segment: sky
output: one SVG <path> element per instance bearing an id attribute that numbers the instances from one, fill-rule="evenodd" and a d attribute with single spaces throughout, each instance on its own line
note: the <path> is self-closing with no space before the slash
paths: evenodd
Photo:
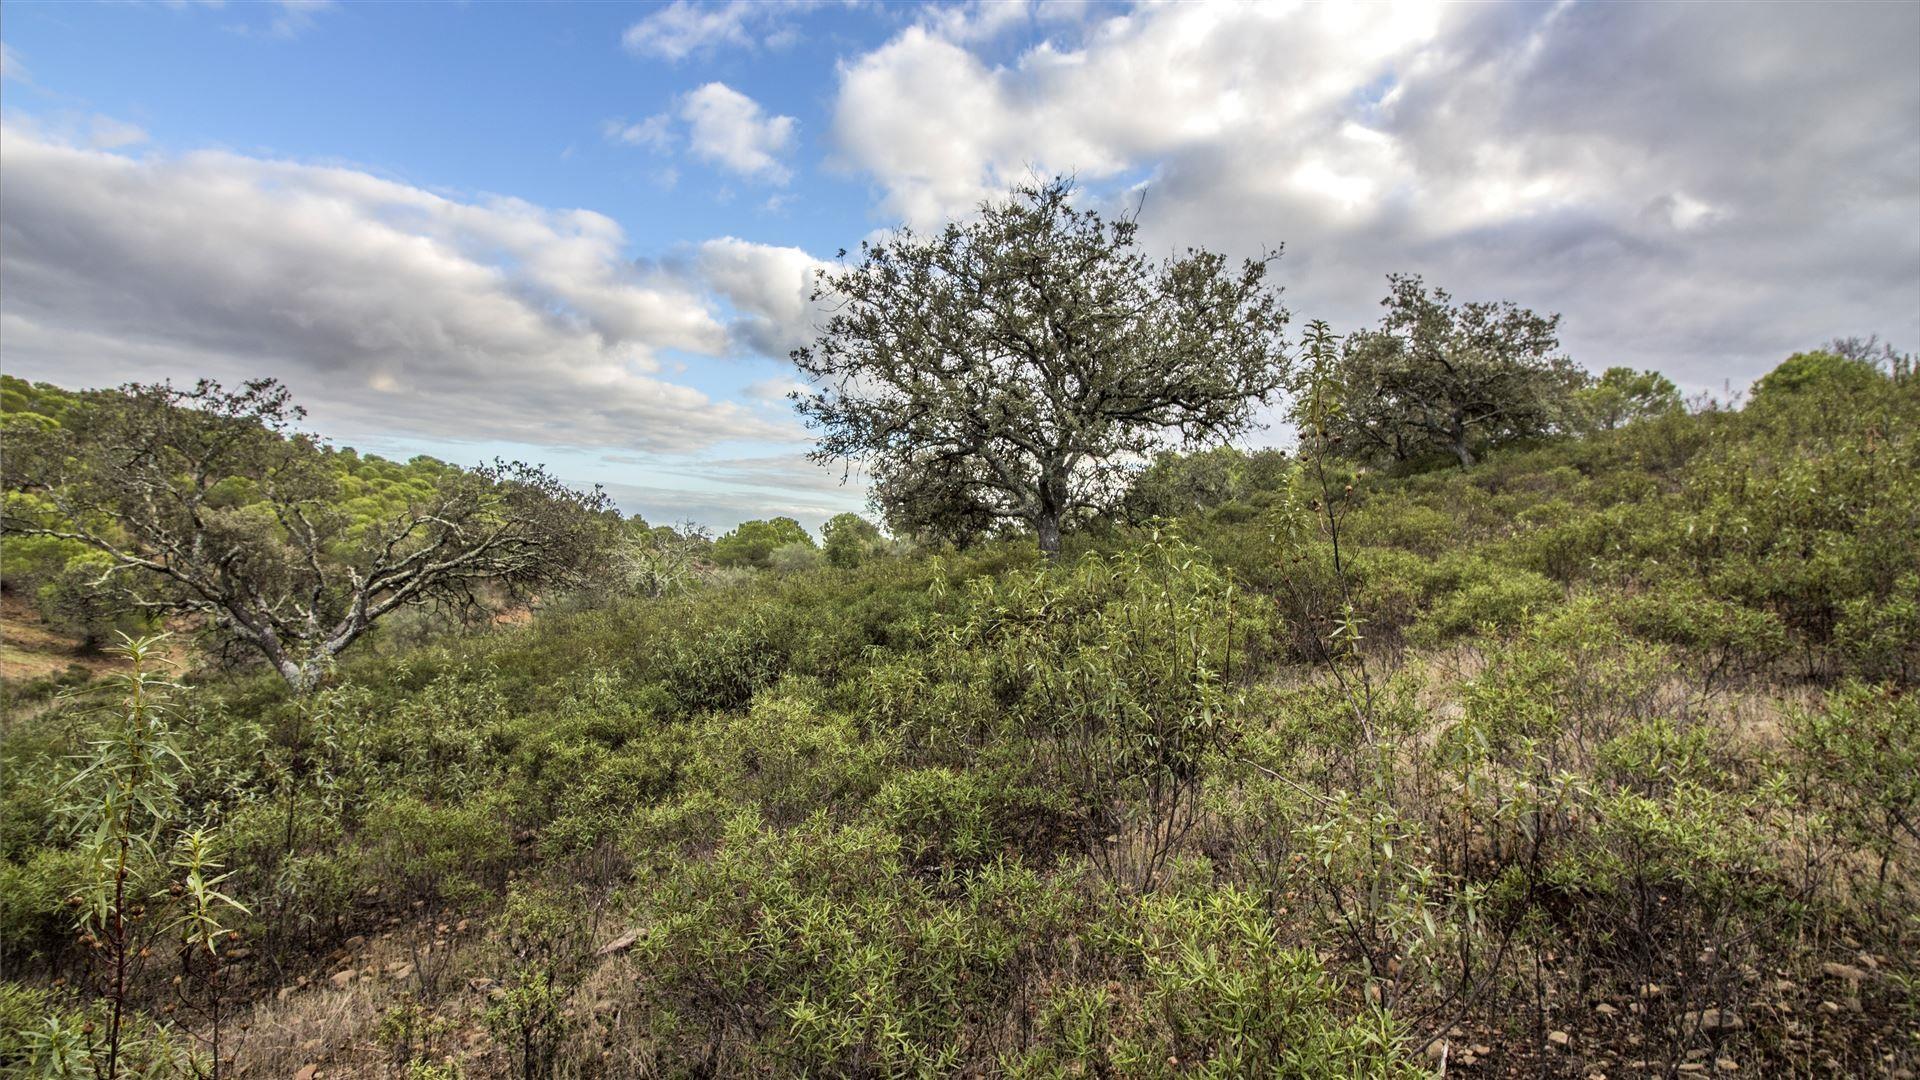
<path id="1" fill-rule="evenodd" d="M 626 512 L 726 529 L 742 519 L 789 515 L 810 526 L 865 503 L 859 476 L 806 462 L 809 436 L 784 396 L 798 384 L 785 353 L 813 336 L 812 271 L 894 226 L 938 226 L 1033 173 L 1073 173 L 1089 207 L 1139 211 L 1143 242 L 1157 256 L 1200 245 L 1236 257 L 1283 251 L 1274 271 L 1297 325 L 1322 317 L 1344 332 L 1375 323 L 1389 272 L 1416 272 L 1462 299 L 1505 299 L 1561 315 L 1564 348 L 1583 366 L 1657 368 L 1691 392 L 1736 393 L 1787 355 L 1837 336 L 1872 334 L 1920 350 L 1920 3 L 1151 4 L 601 3 L 7 3 L 0 13 L 0 371 L 75 388 L 159 379 L 279 377 L 334 442 L 401 459 L 421 452 L 464 464 L 501 456 L 544 463 L 573 484 L 602 483 Z M 1275 409 L 1248 446 L 1288 441 Z"/>

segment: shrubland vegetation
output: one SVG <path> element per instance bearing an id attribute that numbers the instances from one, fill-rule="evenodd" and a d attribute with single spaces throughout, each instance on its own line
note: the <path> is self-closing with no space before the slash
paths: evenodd
<path id="1" fill-rule="evenodd" d="M 1920 823 L 1920 389 L 1907 362 L 1856 341 L 1786 359 L 1743 403 L 1682 403 L 1659 375 L 1617 370 L 1587 381 L 1554 360 L 1551 319 L 1502 306 L 1463 306 L 1401 279 L 1385 327 L 1343 340 L 1311 324 L 1289 370 L 1296 450 L 1165 452 L 1132 470 L 1103 515 L 1064 519 L 1058 556 L 1043 556 L 1028 524 L 958 547 L 843 516 L 815 543 L 792 521 L 750 522 L 724 537 L 610 519 L 590 498 L 533 486 L 600 548 L 584 588 L 554 578 L 531 620 L 380 621 L 304 683 L 219 646 L 233 631 L 204 608 L 135 626 L 124 612 L 68 614 L 58 582 L 113 554 L 74 536 L 7 535 L 7 588 L 32 589 L 50 615 L 133 635 L 116 676 L 9 687 L 0 769 L 0 1064 L 45 1075 L 798 1076 L 1909 1075 L 1919 1065 Z M 488 522 L 513 521 L 511 475 L 380 461 L 247 431 L 269 459 L 296 445 L 330 471 L 320 506 L 343 521 L 307 585 L 360 557 L 358 540 L 454 489 L 486 491 Z M 1424 382 L 1352 384 L 1353 370 L 1473 365 L 1530 396 L 1526 409 L 1423 411 Z M 192 487 L 267 553 L 303 549 L 269 490 L 216 477 Z M 88 397 L 7 382 L 7 424 L 86 431 Z M 8 511 L 53 529 L 52 470 L 13 480 Z M 126 517 L 104 506 L 82 524 L 127 551 Z M 512 579 L 448 599 L 511 605 Z M 1368 400 L 1408 437 L 1362 434 Z M 262 553 L 270 583 L 300 571 Z"/>

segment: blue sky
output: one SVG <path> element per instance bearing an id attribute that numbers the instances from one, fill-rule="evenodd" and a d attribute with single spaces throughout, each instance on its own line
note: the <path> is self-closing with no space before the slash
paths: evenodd
<path id="1" fill-rule="evenodd" d="M 725 527 L 743 518 L 788 513 L 810 524 L 862 503 L 861 489 L 802 461 L 807 437 L 778 395 L 793 382 L 783 354 L 811 331 L 804 279 L 817 262 L 893 223 L 939 224 L 1031 168 L 1077 172 L 1093 205 L 1148 197 L 1142 235 L 1159 251 L 1200 243 L 1238 256 L 1285 243 L 1279 276 L 1298 321 L 1321 316 L 1348 330 L 1372 321 L 1387 271 L 1416 270 L 1464 297 L 1505 298 L 1564 314 L 1566 347 L 1584 365 L 1659 367 L 1691 390 L 1737 390 L 1787 353 L 1839 334 L 1880 333 L 1911 349 L 1920 338 L 1920 74 L 1907 50 L 1920 35 L 1920 5 L 1509 5 L 671 4 L 50 4 L 9 0 L 0 102 L 0 368 L 73 386 L 165 377 L 277 375 L 311 405 L 314 427 L 364 449 L 471 460 L 500 453 L 548 462 L 573 482 L 604 482 L 628 511 Z"/>

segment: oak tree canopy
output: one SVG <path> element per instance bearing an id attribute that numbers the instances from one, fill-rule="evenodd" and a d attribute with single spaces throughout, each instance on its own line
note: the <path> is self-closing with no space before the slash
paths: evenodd
<path id="1" fill-rule="evenodd" d="M 1198 249 L 1158 262 L 1141 252 L 1134 216 L 1108 217 L 1076 206 L 1070 178 L 1017 185 L 1006 198 L 986 202 L 974 217 L 925 236 L 904 227 L 879 242 L 862 243 L 859 263 L 819 273 L 814 298 L 831 309 L 815 343 L 791 354 L 816 390 L 797 396 L 799 410 L 820 433 L 814 459 L 866 463 L 875 481 L 874 500 L 893 532 L 963 540 L 1008 522 L 1031 527 L 1044 553 L 1057 554 L 1063 527 L 1109 510 L 1123 493 L 1127 473 L 1161 449 L 1216 444 L 1251 427 L 1255 404 L 1267 402 L 1284 382 L 1286 312 L 1266 275 L 1275 255 L 1231 265 L 1224 256 Z"/>

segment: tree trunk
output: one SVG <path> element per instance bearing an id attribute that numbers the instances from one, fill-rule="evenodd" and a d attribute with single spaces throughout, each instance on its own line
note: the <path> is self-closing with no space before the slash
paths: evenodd
<path id="1" fill-rule="evenodd" d="M 319 664 L 312 661 L 305 663 L 297 663 L 289 659 L 283 659 L 276 665 L 278 672 L 287 684 L 295 697 L 303 697 L 318 686 L 322 672 Z"/>
<path id="2" fill-rule="evenodd" d="M 1040 551 L 1048 560 L 1057 559 L 1061 545 L 1061 533 L 1058 513 L 1050 510 L 1043 510 L 1037 515 L 1034 523 L 1036 529 Z"/>
<path id="3" fill-rule="evenodd" d="M 1463 417 L 1457 414 L 1452 419 L 1448 436 L 1449 449 L 1454 453 L 1462 469 L 1469 468 L 1475 464 L 1475 458 L 1468 446 L 1467 426 Z"/>

